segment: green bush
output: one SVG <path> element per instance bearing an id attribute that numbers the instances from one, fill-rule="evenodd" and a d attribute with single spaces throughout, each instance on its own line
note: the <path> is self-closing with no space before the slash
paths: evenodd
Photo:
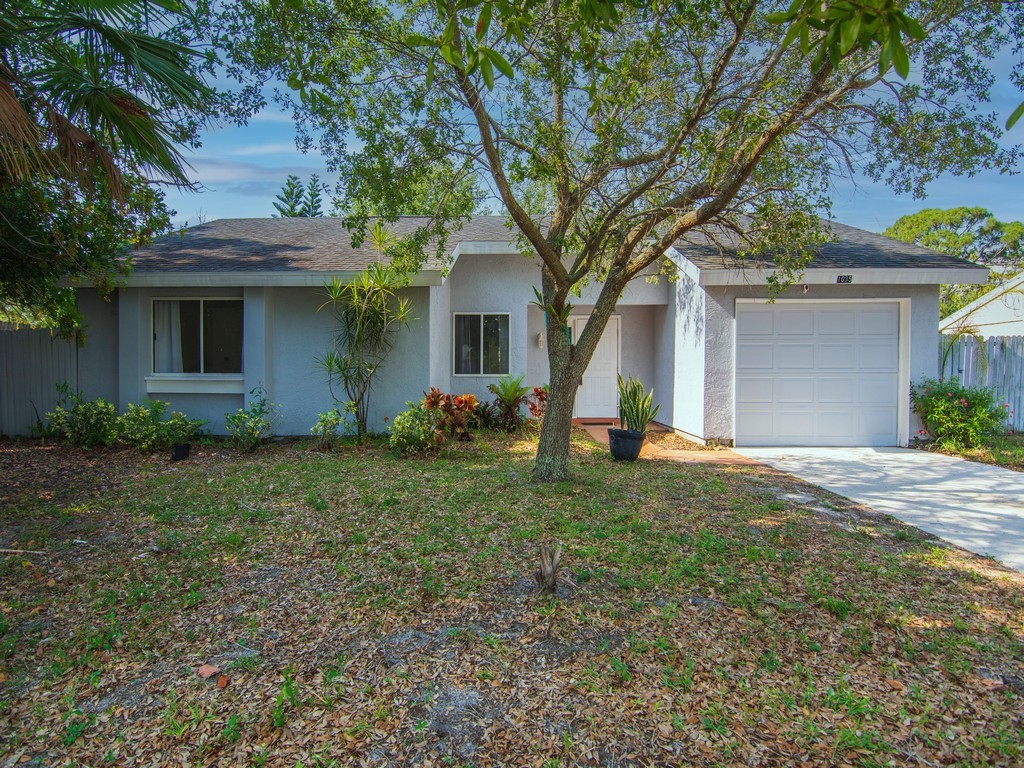
<path id="1" fill-rule="evenodd" d="M 309 432 L 315 438 L 317 448 L 322 451 L 330 451 L 338 442 L 340 438 L 346 434 L 351 433 L 353 424 L 349 417 L 349 409 L 343 412 L 337 408 L 318 414 L 318 420 Z"/>
<path id="2" fill-rule="evenodd" d="M 225 422 L 229 437 L 227 442 L 230 446 L 247 450 L 253 450 L 265 440 L 273 435 L 279 415 L 278 405 L 268 401 L 264 387 L 257 387 L 250 391 L 249 408 L 239 408 L 235 413 L 225 413 Z"/>
<path id="3" fill-rule="evenodd" d="M 423 452 L 436 445 L 437 439 L 438 419 L 435 411 L 428 410 L 424 405 L 409 401 L 406 410 L 396 415 L 389 431 L 389 446 L 394 454 L 399 455 Z"/>
<path id="4" fill-rule="evenodd" d="M 957 451 L 981 446 L 986 438 L 998 431 L 1005 415 L 1002 409 L 995 404 L 995 393 L 989 389 L 978 387 L 967 387 L 957 382 L 925 379 L 912 387 L 911 397 L 913 408 L 926 427 L 925 431 L 940 449 Z"/>
<path id="5" fill-rule="evenodd" d="M 47 433 L 64 439 L 76 446 L 85 448 L 99 445 L 108 446 L 114 442 L 117 433 L 116 428 L 117 414 L 115 406 L 102 398 L 90 401 L 85 399 L 80 393 L 71 394 L 67 385 L 58 385 L 60 400 L 53 410 L 46 415 L 48 424 Z"/>
<path id="6" fill-rule="evenodd" d="M 522 405 L 528 402 L 531 388 L 522 384 L 525 374 L 518 377 L 507 375 L 501 377 L 498 382 L 488 385 L 488 390 L 495 395 L 494 405 L 497 411 L 497 427 L 507 432 L 513 432 L 519 429 L 525 422 L 525 418 L 521 411 Z"/>
<path id="7" fill-rule="evenodd" d="M 175 444 L 189 442 L 206 422 L 199 420 L 194 420 L 179 412 L 173 412 L 166 420 L 164 417 L 170 404 L 159 400 L 150 400 L 140 404 L 129 404 L 125 413 L 118 417 L 116 423 L 117 441 L 143 451 L 166 449 Z"/>

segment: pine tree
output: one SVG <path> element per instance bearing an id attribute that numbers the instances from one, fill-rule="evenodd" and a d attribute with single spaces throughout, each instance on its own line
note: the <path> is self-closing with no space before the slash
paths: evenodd
<path id="1" fill-rule="evenodd" d="M 308 217 L 323 217 L 322 202 L 323 204 L 322 192 L 327 192 L 327 186 L 321 182 L 318 175 L 314 173 L 311 175 L 305 190 L 305 195 L 303 199 L 304 215 Z"/>
<path id="2" fill-rule="evenodd" d="M 303 184 L 296 175 L 289 175 L 279 194 L 275 196 L 277 200 L 273 204 L 278 213 L 273 217 L 306 217 L 305 189 Z"/>

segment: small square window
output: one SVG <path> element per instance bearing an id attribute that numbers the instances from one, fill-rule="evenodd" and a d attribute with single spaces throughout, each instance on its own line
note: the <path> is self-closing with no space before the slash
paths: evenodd
<path id="1" fill-rule="evenodd" d="M 193 300 L 157 300 L 153 302 L 153 373 L 233 374 L 242 373 L 243 321 L 243 301 L 228 299 L 197 299 Z"/>
<path id="2" fill-rule="evenodd" d="M 454 316 L 454 374 L 459 375 L 506 375 L 510 372 L 509 361 L 509 314 L 463 314 L 459 313 Z"/>

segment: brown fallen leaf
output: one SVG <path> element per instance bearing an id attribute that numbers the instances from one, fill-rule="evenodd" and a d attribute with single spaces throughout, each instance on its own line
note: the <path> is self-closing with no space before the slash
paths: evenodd
<path id="1" fill-rule="evenodd" d="M 902 691 L 905 687 L 902 683 L 896 680 L 892 679 L 886 679 L 887 684 L 895 691 Z"/>
<path id="2" fill-rule="evenodd" d="M 217 679 L 217 688 L 224 688 L 228 685 L 230 681 L 230 677 L 225 674 L 220 674 Z"/>
<path id="3" fill-rule="evenodd" d="M 220 672 L 220 668 L 214 666 L 209 664 L 204 664 L 198 668 L 197 673 L 201 678 L 206 679 Z"/>

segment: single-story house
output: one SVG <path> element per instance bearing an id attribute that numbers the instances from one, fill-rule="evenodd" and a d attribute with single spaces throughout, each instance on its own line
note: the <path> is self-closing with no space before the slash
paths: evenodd
<path id="1" fill-rule="evenodd" d="M 680 244 L 668 254 L 678 268 L 678 280 L 634 281 L 624 293 L 579 389 L 575 416 L 602 420 L 617 416 L 616 373 L 632 374 L 654 389 L 662 424 L 696 439 L 743 445 L 905 445 L 913 431 L 908 392 L 912 381 L 937 374 L 938 285 L 945 283 L 984 282 L 986 268 L 839 224 L 831 224 L 836 241 L 821 248 L 799 282 L 769 302 L 770 262 L 749 263 L 728 247 Z M 74 381 L 86 397 L 105 397 L 122 407 L 149 398 L 163 399 L 222 434 L 225 414 L 242 406 L 251 391 L 261 385 L 282 413 L 278 434 L 303 435 L 333 402 L 316 358 L 326 350 L 331 334 L 331 313 L 321 310 L 325 281 L 352 276 L 379 257 L 369 242 L 355 249 L 339 219 L 220 219 L 165 237 L 135 255 L 132 274 L 109 302 L 87 289 L 80 290 L 80 306 L 89 324 L 87 342 L 73 354 Z M 476 217 L 451 237 L 449 265 L 430 260 L 405 289 L 416 321 L 404 329 L 372 395 L 371 427 L 378 429 L 430 386 L 489 399 L 487 386 L 503 374 L 524 375 L 527 385 L 542 385 L 548 378 L 543 312 L 531 303 L 540 280 L 539 261 L 521 253 L 502 217 Z M 597 290 L 591 285 L 578 300 L 569 324 L 581 329 Z M 396 234 L 410 231 L 418 222 L 408 217 L 392 225 Z M 20 371 L 34 364 L 23 357 Z"/>
<path id="2" fill-rule="evenodd" d="M 1010 336 L 1024 336 L 1024 271 L 999 286 L 986 293 L 961 309 L 940 321 L 939 328 L 942 333 L 958 333 L 970 328 L 984 338 Z"/>

